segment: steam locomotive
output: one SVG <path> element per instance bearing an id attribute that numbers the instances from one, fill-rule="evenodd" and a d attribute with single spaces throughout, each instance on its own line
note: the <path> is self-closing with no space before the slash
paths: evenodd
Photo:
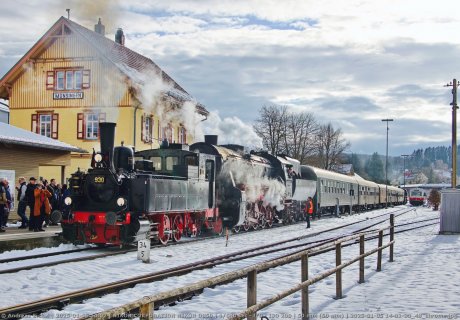
<path id="1" fill-rule="evenodd" d="M 71 195 L 63 200 L 68 208 L 62 212 L 62 234 L 65 239 L 76 244 L 85 243 L 123 245 L 147 238 L 155 239 L 164 244 L 171 240 L 178 241 L 184 236 L 195 236 L 202 233 L 221 234 L 226 227 L 235 231 L 270 227 L 275 223 L 289 223 L 302 219 L 304 203 L 310 195 L 314 200 L 314 212 L 318 215 L 329 213 L 337 214 L 374 208 L 382 206 L 381 188 L 393 188 L 394 197 L 390 197 L 390 204 L 404 203 L 399 188 L 385 186 L 308 166 L 301 166 L 300 162 L 285 155 L 273 155 L 266 152 L 245 153 L 243 147 L 236 145 L 218 145 L 216 136 L 206 136 L 204 142 L 187 145 L 163 142 L 160 148 L 134 152 L 132 148 L 121 146 L 114 147 L 115 123 L 100 123 L 100 152 L 93 154 L 90 169 L 86 172 L 78 171 L 72 174 L 69 183 Z"/>

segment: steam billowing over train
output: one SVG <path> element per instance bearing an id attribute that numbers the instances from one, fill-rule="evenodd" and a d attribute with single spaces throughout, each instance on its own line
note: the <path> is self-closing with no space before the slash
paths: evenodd
<path id="1" fill-rule="evenodd" d="M 303 208 L 308 197 L 313 197 L 315 215 L 319 217 L 324 213 L 341 214 L 382 207 L 386 203 L 387 193 L 390 206 L 404 203 L 404 191 L 396 187 L 381 185 L 362 179 L 302 165 L 296 160 L 283 155 L 273 155 L 266 152 L 245 153 L 243 147 L 236 145 L 218 145 L 217 136 L 206 136 L 205 141 L 189 145 L 163 143 L 160 148 L 135 152 L 127 146 L 114 147 L 115 123 L 100 123 L 100 152 L 93 154 L 90 169 L 86 172 L 78 171 L 72 174 L 69 183 L 72 195 L 63 200 L 68 207 L 63 213 L 61 224 L 64 238 L 76 244 L 86 243 L 124 245 L 149 237 L 165 244 L 170 240 L 178 241 L 184 236 L 195 236 L 202 233 L 222 233 L 225 228 L 236 231 L 269 227 L 276 223 L 290 223 L 304 218 Z"/>

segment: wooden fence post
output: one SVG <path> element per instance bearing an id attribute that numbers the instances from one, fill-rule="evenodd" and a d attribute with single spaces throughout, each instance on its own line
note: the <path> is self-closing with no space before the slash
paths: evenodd
<path id="1" fill-rule="evenodd" d="M 140 320 L 153 320 L 154 318 L 154 302 L 153 302 L 142 305 L 140 308 Z"/>
<path id="2" fill-rule="evenodd" d="M 336 271 L 336 299 L 341 299 L 342 297 L 342 270 L 340 269 Z M 336 267 L 340 265 L 341 263 L 341 244 L 340 242 L 336 244 Z"/>
<path id="3" fill-rule="evenodd" d="M 394 239 L 394 214 L 391 214 L 390 217 L 390 241 L 393 241 Z M 391 244 L 389 250 L 389 262 L 393 262 L 394 260 L 394 244 Z"/>
<path id="4" fill-rule="evenodd" d="M 381 230 L 380 232 L 379 230 L 378 241 L 378 248 L 379 246 L 377 261 L 377 270 L 375 271 L 381 271 L 382 257 L 382 249 L 379 248 L 382 247 L 383 243 L 383 230 Z"/>
<path id="5" fill-rule="evenodd" d="M 247 286 L 247 306 L 248 308 L 256 304 L 257 304 L 257 272 L 258 271 L 254 270 L 248 273 Z M 250 315 L 248 315 L 247 319 L 250 320 L 256 320 L 256 313 Z"/>
<path id="6" fill-rule="evenodd" d="M 302 320 L 305 320 L 309 318 L 309 287 L 305 287 L 307 288 L 302 289 L 302 298 L 301 296 L 302 305 L 301 309 L 302 315 Z M 308 280 L 308 253 L 304 255 L 303 255 L 301 259 L 301 281 L 304 282 Z"/>
<path id="7" fill-rule="evenodd" d="M 359 272 L 359 283 L 364 283 L 365 281 L 364 277 L 365 265 L 365 259 L 363 256 L 361 259 L 360 257 Z M 362 235 L 360 237 L 360 255 L 363 255 L 365 252 L 365 237 L 366 236 Z"/>

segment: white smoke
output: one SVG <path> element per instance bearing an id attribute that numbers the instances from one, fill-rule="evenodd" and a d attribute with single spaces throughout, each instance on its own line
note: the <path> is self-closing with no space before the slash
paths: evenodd
<path id="1" fill-rule="evenodd" d="M 144 71 L 142 73 L 124 64 L 117 65 L 130 79 L 130 85 L 133 89 L 133 93 L 144 109 L 147 113 L 151 113 L 158 117 L 162 125 L 166 126 L 170 123 L 179 123 L 183 125 L 189 134 L 195 138 L 196 127 L 201 121 L 203 117 L 196 112 L 197 101 L 194 98 L 173 87 L 173 85 L 164 81 L 160 72 L 152 71 L 148 72 Z"/>
<path id="2" fill-rule="evenodd" d="M 207 120 L 199 123 L 196 132 L 197 141 L 202 141 L 204 137 L 200 133 L 207 134 L 218 135 L 218 144 L 238 144 L 246 147 L 250 149 L 260 149 L 262 146 L 262 140 L 255 132 L 252 125 L 244 122 L 239 118 L 235 116 L 231 117 L 221 118 L 218 112 L 216 111 L 210 113 Z"/>
<path id="3" fill-rule="evenodd" d="M 285 186 L 280 180 L 270 179 L 266 176 L 266 167 L 261 164 L 252 163 L 241 160 L 229 159 L 222 165 L 221 176 L 227 178 L 231 172 L 236 185 L 245 190 L 247 199 L 250 202 L 263 201 L 264 206 L 270 205 L 276 207 L 277 210 L 283 210 L 282 200 L 285 193 Z"/>

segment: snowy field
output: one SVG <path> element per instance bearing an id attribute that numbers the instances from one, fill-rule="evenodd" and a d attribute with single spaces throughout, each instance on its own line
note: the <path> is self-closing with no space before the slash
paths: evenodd
<path id="1" fill-rule="evenodd" d="M 366 284 L 357 285 L 358 265 L 352 265 L 343 271 L 344 300 L 334 300 L 335 288 L 335 277 L 328 278 L 310 288 L 310 309 L 312 314 L 344 314 L 357 315 L 361 313 L 375 314 L 379 313 L 398 314 L 422 312 L 448 314 L 460 309 L 455 297 L 459 292 L 453 280 L 459 273 L 453 262 L 460 257 L 457 249 L 459 240 L 457 236 L 437 236 L 439 226 L 435 226 L 396 235 L 395 263 L 387 263 L 387 250 L 384 254 L 383 272 L 375 272 L 375 255 L 366 259 Z M 4 285 L 0 293 L 0 308 L 63 293 L 148 273 L 208 258 L 316 232 L 399 209 L 395 208 L 378 210 L 364 214 L 313 221 L 311 229 L 305 229 L 305 223 L 279 228 L 231 236 L 227 248 L 223 237 L 199 242 L 151 250 L 152 263 L 146 264 L 136 261 L 136 252 L 86 262 L 68 263 L 57 266 L 24 271 L 13 274 L 0 275 L 0 280 Z M 277 256 L 271 255 L 227 264 L 150 284 L 145 284 L 100 298 L 88 300 L 82 304 L 67 306 L 63 311 L 51 310 L 40 316 L 47 319 L 61 317 L 71 318 L 95 313 L 136 300 L 145 296 L 168 290 L 251 265 Z M 231 284 L 207 290 L 198 297 L 158 311 L 155 318 L 201 318 L 205 315 L 239 312 L 245 308 L 246 298 L 246 280 L 242 279 Z M 258 275 L 258 301 L 299 283 L 300 277 L 300 263 L 293 263 Z M 294 294 L 260 313 L 271 318 L 296 318 L 300 312 L 300 294 Z M 334 252 L 310 258 L 310 276 L 316 275 L 336 265 Z M 424 207 L 396 218 L 396 223 L 400 223 L 436 217 L 440 214 Z M 356 256 L 360 248 L 354 246 L 342 249 L 343 261 Z M 359 225 L 336 231 L 336 235 L 357 229 Z M 376 247 L 376 241 L 366 242 L 366 250 Z M 440 283 L 443 288 L 433 289 Z M 316 236 L 304 241 L 316 240 Z M 5 253 L 5 258 L 13 253 Z"/>

